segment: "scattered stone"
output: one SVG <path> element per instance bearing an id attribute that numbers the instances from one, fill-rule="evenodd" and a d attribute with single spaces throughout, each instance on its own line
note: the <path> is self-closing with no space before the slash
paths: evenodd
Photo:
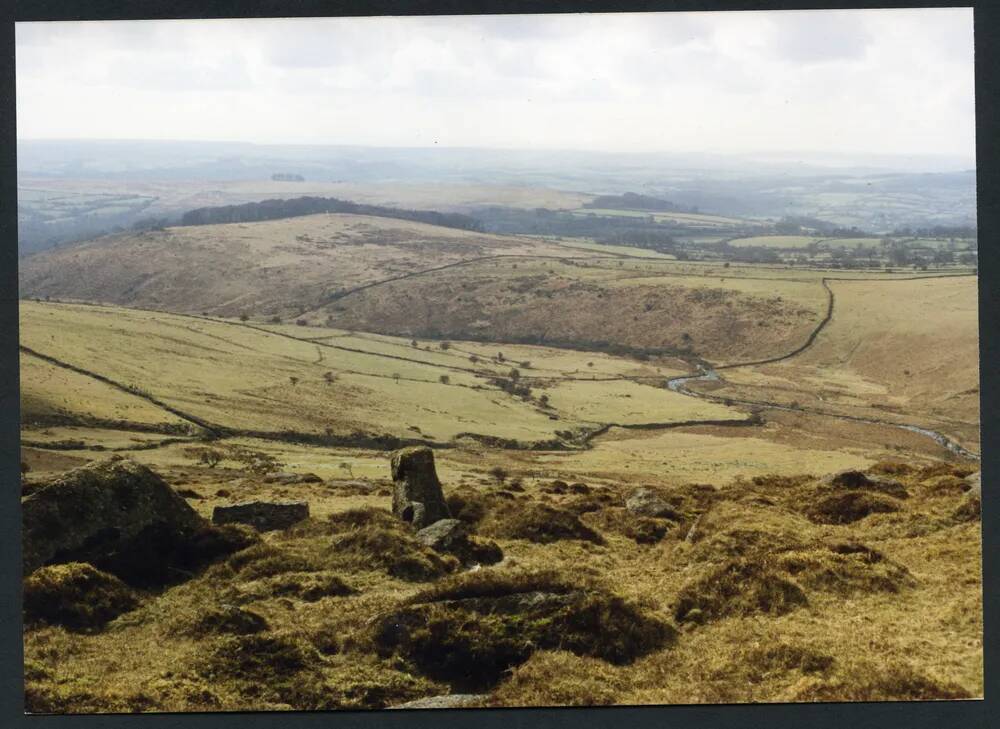
<path id="1" fill-rule="evenodd" d="M 478 704 L 488 697 L 484 694 L 446 694 L 419 699 L 402 704 L 386 707 L 390 709 L 442 709 L 468 707 Z"/>
<path id="2" fill-rule="evenodd" d="M 212 522 L 218 525 L 234 523 L 248 524 L 261 532 L 285 529 L 309 516 L 309 504 L 301 501 L 261 501 L 257 500 L 228 505 L 218 505 L 213 510 Z"/>
<path id="3" fill-rule="evenodd" d="M 395 515 L 420 530 L 442 519 L 449 519 L 450 515 L 435 468 L 433 450 L 424 446 L 405 448 L 395 452 L 391 459 L 391 471 L 394 484 L 392 509 Z"/>
<path id="4" fill-rule="evenodd" d="M 645 487 L 640 487 L 631 493 L 625 500 L 625 505 L 628 510 L 635 515 L 654 518 L 664 518 L 679 520 L 680 516 L 672 506 L 652 490 Z"/>
<path id="5" fill-rule="evenodd" d="M 416 539 L 424 545 L 436 551 L 455 555 L 465 566 L 480 564 L 494 564 L 502 560 L 504 554 L 494 542 L 482 542 L 471 536 L 467 524 L 459 519 L 443 519 L 417 532 Z"/>

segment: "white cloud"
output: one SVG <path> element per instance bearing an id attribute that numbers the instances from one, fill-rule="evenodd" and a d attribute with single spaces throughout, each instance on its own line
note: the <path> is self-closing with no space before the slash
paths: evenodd
<path id="1" fill-rule="evenodd" d="M 628 151 L 758 151 L 799 150 L 972 155 L 974 141 L 972 14 L 968 9 L 813 11 L 578 15 L 41 23 L 17 25 L 18 130 L 21 138 L 153 138 L 349 144 L 589 148 Z"/>

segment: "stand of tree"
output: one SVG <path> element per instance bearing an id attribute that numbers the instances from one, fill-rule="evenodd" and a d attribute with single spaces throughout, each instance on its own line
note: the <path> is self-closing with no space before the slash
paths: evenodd
<path id="1" fill-rule="evenodd" d="M 452 228 L 481 232 L 484 228 L 481 222 L 469 216 L 456 213 L 443 213 L 435 211 L 408 210 L 383 206 L 360 204 L 334 198 L 304 196 L 291 199 L 273 199 L 237 205 L 198 208 L 187 212 L 182 216 L 180 226 L 228 223 L 251 222 L 303 216 L 321 213 L 343 213 L 384 217 L 407 220 Z"/>
<path id="2" fill-rule="evenodd" d="M 630 210 L 660 212 L 697 212 L 697 208 L 686 210 L 672 202 L 631 192 L 627 192 L 621 195 L 601 195 L 582 207 L 588 208 Z"/>

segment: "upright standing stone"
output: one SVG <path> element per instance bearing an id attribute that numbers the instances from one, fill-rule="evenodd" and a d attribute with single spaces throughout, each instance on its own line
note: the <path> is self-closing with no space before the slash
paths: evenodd
<path id="1" fill-rule="evenodd" d="M 416 529 L 421 529 L 443 519 L 449 518 L 450 514 L 443 495 L 441 484 L 435 472 L 433 450 L 424 446 L 405 448 L 395 452 L 391 459 L 391 470 L 394 483 L 393 498 L 393 513 L 398 517 L 412 524 Z"/>

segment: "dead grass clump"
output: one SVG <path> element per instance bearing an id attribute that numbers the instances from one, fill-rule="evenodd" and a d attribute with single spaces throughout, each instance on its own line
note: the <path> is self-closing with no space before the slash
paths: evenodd
<path id="1" fill-rule="evenodd" d="M 413 535 L 405 532 L 401 523 L 390 528 L 372 525 L 357 528 L 335 538 L 331 546 L 331 558 L 344 567 L 353 570 L 381 569 L 391 576 L 408 581 L 423 581 L 436 579 L 454 571 L 460 566 L 459 561 L 451 555 L 441 555 L 417 541 Z"/>
<path id="2" fill-rule="evenodd" d="M 232 556 L 223 564 L 244 581 L 256 580 L 292 572 L 312 572 L 321 570 L 324 566 L 317 555 L 300 554 L 268 543 L 261 543 Z"/>
<path id="3" fill-rule="evenodd" d="M 664 519 L 653 518 L 636 515 L 621 507 L 611 507 L 584 514 L 584 523 L 604 533 L 614 533 L 633 540 L 639 544 L 653 544 L 659 542 L 676 526 L 674 522 Z"/>
<path id="4" fill-rule="evenodd" d="M 764 561 L 737 559 L 711 569 L 708 573 L 686 585 L 678 595 L 674 609 L 674 617 L 679 622 L 700 623 L 728 616 L 746 616 L 755 614 L 782 615 L 809 603 L 801 587 L 788 580 L 784 574 L 770 562 Z"/>
<path id="5" fill-rule="evenodd" d="M 208 679 L 218 679 L 269 680 L 291 675 L 319 661 L 319 654 L 306 641 L 283 635 L 261 635 L 252 634 L 225 638 L 207 656 L 200 672 Z"/>
<path id="6" fill-rule="evenodd" d="M 473 525 L 478 524 L 486 515 L 495 501 L 493 497 L 468 489 L 464 489 L 450 494 L 446 497 L 446 503 L 452 517 Z"/>
<path id="7" fill-rule="evenodd" d="M 853 523 L 873 514 L 897 512 L 901 509 L 895 500 L 865 491 L 847 491 L 842 493 L 835 493 L 820 499 L 806 509 L 806 516 L 815 523 L 838 525 Z"/>
<path id="8" fill-rule="evenodd" d="M 337 575 L 331 572 L 319 572 L 317 573 L 288 573 L 276 576 L 268 580 L 263 587 L 263 591 L 267 597 L 293 597 L 306 602 L 316 602 L 326 597 L 340 597 L 355 594 L 356 590 L 349 586 Z"/>
<path id="9" fill-rule="evenodd" d="M 835 679 L 816 679 L 804 685 L 795 695 L 794 701 L 893 701 L 948 700 L 971 698 L 969 692 L 955 683 L 940 680 L 920 672 L 904 663 L 866 662 L 853 665 L 838 673 L 842 676 Z"/>
<path id="10" fill-rule="evenodd" d="M 714 486 L 709 484 L 688 483 L 681 486 L 671 488 L 665 496 L 665 500 L 678 511 L 688 516 L 704 512 L 721 499 L 723 494 Z"/>
<path id="11" fill-rule="evenodd" d="M 584 514 L 598 511 L 612 506 L 616 506 L 621 503 L 621 498 L 609 490 L 595 490 L 588 494 L 579 496 L 563 505 L 565 509 L 579 516 Z"/>
<path id="12" fill-rule="evenodd" d="M 868 469 L 869 473 L 878 475 L 899 476 L 907 476 L 912 474 L 919 469 L 905 462 L 889 460 L 885 460 L 876 463 Z"/>
<path id="13" fill-rule="evenodd" d="M 499 538 L 521 539 L 541 544 L 545 544 L 568 539 L 585 541 L 601 545 L 605 542 L 599 533 L 582 523 L 577 515 L 567 510 L 545 504 L 530 502 L 507 503 L 503 508 L 493 509 L 481 523 L 481 530 L 483 534 Z"/>
<path id="14" fill-rule="evenodd" d="M 687 559 L 700 562 L 710 562 L 801 549 L 806 547 L 811 524 L 796 513 L 765 504 L 743 502 L 723 501 L 714 506 L 702 516 L 687 537 L 688 544 L 684 544 Z"/>
<path id="15" fill-rule="evenodd" d="M 952 519 L 956 522 L 961 523 L 976 521 L 981 519 L 981 498 L 973 494 L 969 494 L 955 510 L 952 515 Z"/>
<path id="16" fill-rule="evenodd" d="M 804 542 L 791 531 L 744 527 L 740 526 L 704 535 L 694 540 L 694 545 L 689 553 L 689 558 L 698 561 L 709 561 L 745 557 L 757 554 L 775 554 L 804 547 Z"/>
<path id="17" fill-rule="evenodd" d="M 556 706 L 597 706 L 614 704 L 620 696 L 621 682 L 614 667 L 598 659 L 576 655 L 568 651 L 537 651 L 523 664 L 512 670 L 510 676 L 488 697 L 486 705 L 495 707 Z"/>
<path id="18" fill-rule="evenodd" d="M 940 476 L 932 477 L 923 481 L 922 485 L 927 494 L 934 497 L 947 497 L 960 496 L 969 491 L 969 484 L 963 479 L 950 474 Z"/>
<path id="19" fill-rule="evenodd" d="M 964 478 L 974 473 L 979 469 L 973 466 L 944 462 L 939 462 L 922 468 L 917 471 L 915 478 L 920 481 L 925 481 L 938 476 L 950 475 L 960 478 Z"/>
<path id="20" fill-rule="evenodd" d="M 900 499 L 908 498 L 909 494 L 904 485 L 895 479 L 874 479 L 859 470 L 846 470 L 826 477 L 820 482 L 825 486 L 842 490 L 857 491 L 869 491 Z"/>
<path id="21" fill-rule="evenodd" d="M 134 592 L 115 576 L 100 571 L 87 563 L 69 563 L 42 567 L 28 576 L 23 582 L 23 607 L 25 622 L 31 624 L 44 623 L 63 626 L 76 632 L 98 629 L 114 618 L 137 607 L 138 599 Z"/>
<path id="22" fill-rule="evenodd" d="M 776 564 L 804 587 L 845 595 L 858 592 L 865 593 L 882 592 L 897 593 L 905 587 L 913 586 L 916 582 L 907 568 L 887 558 L 881 553 L 862 544 L 846 542 L 823 548 L 783 554 L 777 558 Z"/>
<path id="23" fill-rule="evenodd" d="M 833 656 L 802 645 L 785 642 L 767 646 L 755 648 L 748 652 L 744 661 L 747 666 L 750 680 L 758 683 L 773 675 L 797 670 L 804 674 L 828 674 L 835 664 L 835 660 Z"/>
<path id="24" fill-rule="evenodd" d="M 258 613 L 229 605 L 224 605 L 210 610 L 197 619 L 185 632 L 196 637 L 225 634 L 246 635 L 267 631 L 269 626 L 265 618 Z"/>
<path id="25" fill-rule="evenodd" d="M 573 582 L 569 577 L 551 572 L 519 573 L 483 570 L 444 581 L 411 599 L 379 620 L 372 637 L 382 656 L 398 655 L 432 678 L 448 681 L 463 689 L 482 689 L 496 684 L 507 670 L 523 663 L 537 650 L 557 648 L 617 664 L 627 663 L 674 640 L 676 632 L 668 623 L 643 611 L 638 606 L 587 581 Z"/>

